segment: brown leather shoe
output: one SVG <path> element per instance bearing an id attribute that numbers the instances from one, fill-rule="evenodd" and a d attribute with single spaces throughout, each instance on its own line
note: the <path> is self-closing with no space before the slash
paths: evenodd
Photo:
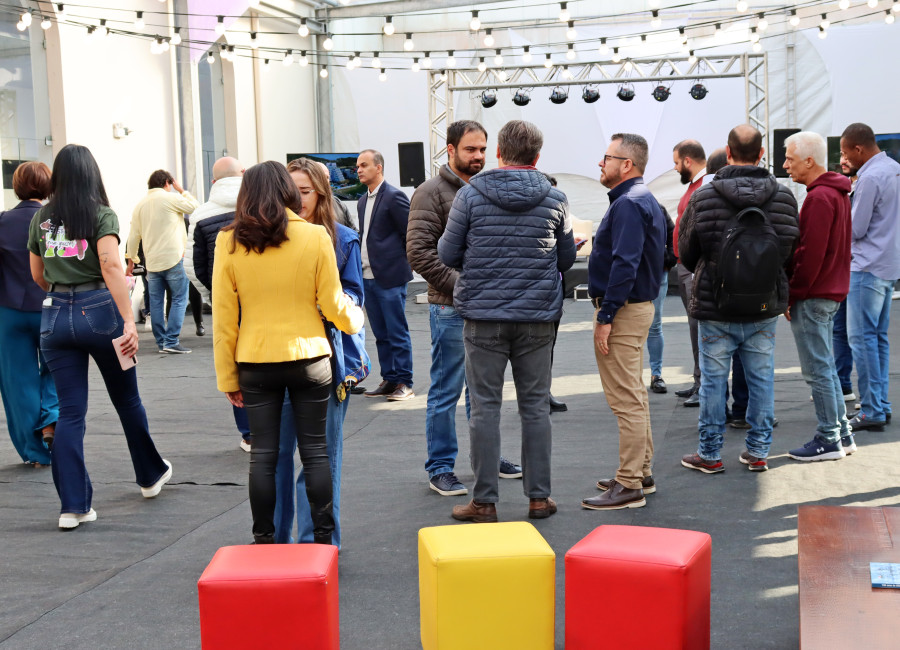
<path id="1" fill-rule="evenodd" d="M 392 382 L 384 380 L 373 390 L 364 393 L 364 397 L 383 397 L 389 395 L 395 391 L 398 386 Z"/>
<path id="2" fill-rule="evenodd" d="M 454 506 L 452 513 L 453 518 L 460 521 L 467 521 L 479 523 L 495 523 L 498 521 L 495 503 L 477 503 L 474 499 L 467 504 Z"/>
<path id="3" fill-rule="evenodd" d="M 644 507 L 647 504 L 642 489 L 629 489 L 617 482 L 614 482 L 609 489 L 598 496 L 590 498 L 584 499 L 582 503 L 583 508 L 595 510 L 609 510 Z"/>
<path id="4" fill-rule="evenodd" d="M 387 401 L 403 401 L 411 399 L 415 397 L 415 393 L 413 392 L 412 388 L 402 383 L 396 385 L 396 389 L 387 396 Z"/>
<path id="5" fill-rule="evenodd" d="M 549 498 L 534 498 L 530 499 L 529 506 L 528 517 L 532 519 L 541 519 L 549 517 L 557 512 L 557 506 L 554 500 L 548 497 Z"/>
<path id="6" fill-rule="evenodd" d="M 656 492 L 656 488 L 654 480 L 652 476 L 647 476 L 642 479 L 642 487 L 644 495 L 652 494 Z M 608 490 L 612 484 L 616 482 L 615 479 L 602 479 L 597 482 L 597 489 L 604 491 Z"/>

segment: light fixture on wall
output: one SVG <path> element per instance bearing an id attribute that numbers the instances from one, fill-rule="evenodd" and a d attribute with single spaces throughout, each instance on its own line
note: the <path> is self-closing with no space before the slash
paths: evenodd
<path id="1" fill-rule="evenodd" d="M 472 12 L 472 17 L 470 21 L 469 26 L 471 31 L 476 32 L 480 30 L 481 26 L 481 22 L 478 16 L 480 11 L 474 9 Z"/>
<path id="2" fill-rule="evenodd" d="M 497 102 L 497 90 L 484 90 L 481 95 L 480 98 L 481 105 L 485 108 L 489 108 L 494 106 Z"/>
<path id="3" fill-rule="evenodd" d="M 307 18 L 304 17 L 300 19 L 300 24 L 298 28 L 298 32 L 299 36 L 304 37 L 304 38 L 309 36 L 310 32 L 307 22 Z"/>
<path id="4" fill-rule="evenodd" d="M 390 36 L 395 33 L 395 27 L 392 22 L 392 16 L 385 16 L 385 22 L 383 26 L 382 30 L 385 35 Z"/>

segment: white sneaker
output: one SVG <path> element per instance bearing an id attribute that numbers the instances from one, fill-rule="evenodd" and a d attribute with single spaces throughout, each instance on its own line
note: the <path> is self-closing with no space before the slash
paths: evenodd
<path id="1" fill-rule="evenodd" d="M 251 444 L 247 441 L 242 438 L 240 444 L 240 448 L 244 451 L 249 453 L 251 450 Z"/>
<path id="2" fill-rule="evenodd" d="M 73 529 L 79 526 L 80 523 L 89 522 L 94 522 L 97 518 L 97 512 L 92 508 L 86 513 L 64 513 L 60 515 L 58 525 L 60 529 Z"/>
<path id="3" fill-rule="evenodd" d="M 145 318 L 144 329 L 145 332 L 151 332 L 152 330 L 152 324 L 150 319 L 149 316 Z"/>
<path id="4" fill-rule="evenodd" d="M 844 393 L 843 397 L 845 402 L 855 402 L 857 398 L 857 397 L 852 391 L 848 393 Z"/>
<path id="5" fill-rule="evenodd" d="M 149 487 L 141 487 L 142 495 L 146 498 L 152 498 L 156 496 L 160 493 L 162 486 L 170 480 L 172 476 L 172 464 L 164 458 L 163 462 L 167 465 L 168 469 L 156 483 Z"/>

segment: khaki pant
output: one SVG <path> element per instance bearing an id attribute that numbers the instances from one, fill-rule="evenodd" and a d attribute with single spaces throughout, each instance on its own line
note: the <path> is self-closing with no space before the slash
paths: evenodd
<path id="1" fill-rule="evenodd" d="M 652 301 L 634 304 L 625 304 L 617 313 L 613 321 L 609 339 L 609 355 L 602 355 L 595 345 L 595 354 L 603 388 L 609 406 L 618 419 L 619 433 L 619 464 L 615 480 L 628 489 L 640 489 L 642 478 L 651 475 L 651 466 L 653 447 L 647 390 L 642 380 L 643 358 L 643 349 L 653 317 L 654 309 Z M 593 326 L 597 327 L 595 309 Z"/>

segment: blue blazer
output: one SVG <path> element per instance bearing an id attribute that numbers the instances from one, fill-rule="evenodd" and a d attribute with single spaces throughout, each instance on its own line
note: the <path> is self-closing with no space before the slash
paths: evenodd
<path id="1" fill-rule="evenodd" d="M 0 306 L 28 312 L 40 312 L 47 293 L 35 283 L 31 275 L 29 253 L 27 246 L 30 224 L 34 215 L 42 206 L 36 202 L 27 200 L 21 202 L 15 207 L 0 214 Z"/>
<path id="2" fill-rule="evenodd" d="M 366 241 L 370 264 L 376 281 L 382 288 L 389 289 L 403 285 L 411 281 L 413 276 L 406 254 L 406 238 L 410 204 L 407 195 L 401 190 L 390 185 L 385 180 L 376 196 L 371 216 L 371 224 L 365 224 L 365 213 L 368 197 L 365 193 L 358 201 L 357 207 L 361 238 L 369 237 Z"/>

